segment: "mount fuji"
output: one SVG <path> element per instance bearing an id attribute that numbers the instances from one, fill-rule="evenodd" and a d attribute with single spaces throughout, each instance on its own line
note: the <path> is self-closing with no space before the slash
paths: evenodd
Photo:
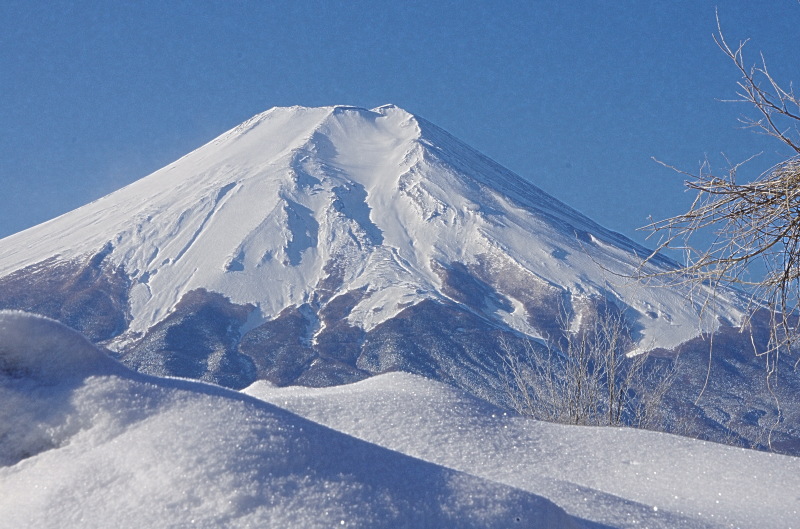
<path id="1" fill-rule="evenodd" d="M 611 309 L 625 315 L 635 346 L 631 353 L 698 348 L 704 335 L 731 332 L 748 311 L 738 293 L 721 291 L 694 301 L 690 292 L 656 282 L 646 285 L 632 279 L 640 271 L 652 277 L 677 266 L 662 256 L 641 264 L 650 251 L 594 222 L 479 153 L 436 126 L 391 104 L 370 110 L 348 106 L 274 108 L 256 116 L 164 168 L 113 193 L 48 222 L 0 240 L 0 308 L 33 311 L 66 323 L 106 348 L 126 365 L 146 374 L 194 378 L 238 389 L 263 379 L 278 385 L 326 386 L 354 382 L 385 371 L 405 371 L 451 384 L 500 405 L 500 344 L 520 348 L 525 340 L 550 340 L 577 328 L 598 311 Z M 742 405 L 741 415 L 753 410 L 751 404 Z"/>

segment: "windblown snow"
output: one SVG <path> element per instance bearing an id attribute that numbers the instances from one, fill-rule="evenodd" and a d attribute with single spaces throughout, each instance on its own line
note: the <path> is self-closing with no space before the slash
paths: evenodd
<path id="1" fill-rule="evenodd" d="M 72 259 L 107 250 L 110 262 L 123 267 L 132 284 L 129 295 L 130 332 L 109 345 L 113 348 L 123 347 L 129 335 L 146 331 L 171 311 L 187 292 L 200 288 L 227 296 L 233 303 L 255 307 L 242 333 L 288 308 L 315 301 L 322 303 L 321 288 L 336 294 L 364 289 L 365 293 L 347 317 L 352 325 L 369 330 L 425 299 L 448 300 L 440 268 L 456 263 L 484 269 L 509 303 L 488 304 L 493 318 L 533 337 L 542 333 L 531 325 L 532 309 L 513 289 L 518 282 L 567 293 L 564 303 L 580 304 L 580 298 L 601 297 L 619 305 L 634 323 L 640 349 L 671 348 L 719 324 L 740 321 L 743 312 L 737 300 L 720 292 L 699 321 L 697 307 L 680 289 L 649 288 L 631 279 L 647 251 L 621 236 L 608 231 L 473 150 L 430 123 L 390 104 L 370 110 L 341 106 L 317 108 L 274 108 L 253 118 L 166 167 L 118 191 L 63 216 L 0 241 L 0 277 L 51 258 Z M 671 264 L 659 259 L 646 272 Z"/>
<path id="2" fill-rule="evenodd" d="M 349 435 L 425 460 L 547 497 L 572 514 L 614 528 L 729 528 L 797 527 L 800 520 L 800 458 L 751 451 L 655 432 L 622 428 L 575 427 L 513 417 L 449 386 L 407 373 L 388 373 L 349 385 L 329 388 L 273 387 L 260 381 L 243 391 Z"/>

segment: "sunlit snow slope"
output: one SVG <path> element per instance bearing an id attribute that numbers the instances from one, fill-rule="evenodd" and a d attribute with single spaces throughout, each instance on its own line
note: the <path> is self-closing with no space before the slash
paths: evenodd
<path id="1" fill-rule="evenodd" d="M 553 424 L 510 416 L 451 387 L 406 373 L 390 373 L 353 384 L 329 388 L 274 388 L 260 381 L 243 391 L 342 432 L 421 459 L 544 496 L 571 514 L 615 528 L 686 529 L 732 528 L 800 528 L 800 459 L 736 448 L 654 432 L 620 428 L 579 427 Z"/>
<path id="2" fill-rule="evenodd" d="M 365 296 L 352 310 L 348 319 L 367 330 L 419 300 L 446 296 L 442 269 L 456 263 L 483 270 L 507 300 L 485 308 L 500 318 L 531 332 L 525 298 L 503 289 L 522 277 L 527 283 L 564 290 L 573 296 L 603 295 L 635 309 L 645 343 L 674 346 L 699 332 L 695 309 L 679 292 L 642 288 L 616 276 L 633 274 L 644 251 L 628 240 L 606 230 L 473 151 L 434 126 L 392 105 L 370 110 L 349 107 L 275 108 L 255 117 L 163 169 L 119 191 L 47 223 L 7 238 L 0 243 L 0 276 L 56 256 L 66 259 L 108 250 L 110 263 L 122 265 L 133 283 L 130 295 L 131 331 L 146 331 L 193 289 L 201 288 L 227 295 L 233 303 L 255 305 L 259 321 L 272 318 L 288 306 L 298 306 L 320 297 L 320 287 L 339 293 L 366 288 Z"/>
<path id="3" fill-rule="evenodd" d="M 127 370 L 77 333 L 52 320 L 19 312 L 0 311 L 0 527 L 9 529 L 182 527 L 381 528 L 486 528 L 599 529 L 647 527 L 651 529 L 797 528 L 800 517 L 800 460 L 640 430 L 557 425 L 513 417 L 450 386 L 409 374 L 393 373 L 334 388 L 277 388 L 260 381 L 241 393 L 193 381 L 152 377 Z"/>

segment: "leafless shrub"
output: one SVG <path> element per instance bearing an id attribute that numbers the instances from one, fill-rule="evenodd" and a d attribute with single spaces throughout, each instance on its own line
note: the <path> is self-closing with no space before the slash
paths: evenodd
<path id="1" fill-rule="evenodd" d="M 504 366 L 504 389 L 509 402 L 518 414 L 552 422 L 587 425 L 632 426 L 659 430 L 663 418 L 661 414 L 663 399 L 674 381 L 677 371 L 673 362 L 669 367 L 648 365 L 646 353 L 631 357 L 626 354 L 633 346 L 623 313 L 603 310 L 587 325 L 578 331 L 570 331 L 564 316 L 562 323 L 563 339 L 550 341 L 542 345 L 527 341 L 522 351 L 515 350 L 506 342 L 501 343 Z"/>

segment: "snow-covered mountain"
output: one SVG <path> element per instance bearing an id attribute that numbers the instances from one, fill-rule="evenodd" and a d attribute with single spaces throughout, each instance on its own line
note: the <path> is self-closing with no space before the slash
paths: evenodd
<path id="1" fill-rule="evenodd" d="M 720 330 L 730 335 L 746 309 L 734 293 L 720 292 L 694 300 L 686 290 L 632 280 L 648 251 L 617 233 L 608 231 L 477 152 L 430 123 L 389 104 L 372 110 L 341 106 L 318 108 L 275 108 L 254 117 L 166 167 L 122 189 L 53 220 L 0 240 L 0 308 L 29 310 L 57 319 L 111 350 L 126 365 L 144 373 L 195 378 L 238 389 L 263 378 L 279 385 L 325 386 L 356 381 L 382 372 L 402 370 L 452 384 L 497 404 L 502 404 L 502 348 L 520 350 L 527 338 L 555 340 L 601 310 L 621 312 L 632 332 L 635 350 L 689 350 L 685 387 L 692 402 L 705 383 L 707 349 L 697 341 L 703 333 Z M 755 400 L 737 395 L 718 410 L 702 410 L 703 417 L 726 430 L 752 416 L 772 420 L 777 412 L 751 359 L 731 370 L 725 363 L 710 387 L 730 394 L 733 376 L 740 391 L 758 396 Z M 674 265 L 657 257 L 643 271 L 656 274 Z"/>
<path id="2" fill-rule="evenodd" d="M 137 361 L 147 371 L 164 361 L 149 354 L 157 333 L 177 333 L 210 310 L 229 320 L 215 339 L 237 341 L 215 345 L 198 375 L 213 371 L 214 362 L 230 362 L 246 371 L 247 358 L 228 358 L 233 351 L 254 358 L 254 370 L 269 374 L 269 367 L 258 359 L 263 334 L 282 335 L 294 344 L 297 369 L 269 375 L 280 382 L 356 376 L 358 371 L 379 372 L 403 363 L 404 351 L 375 352 L 374 341 L 394 324 L 439 320 L 442 332 L 470 334 L 479 321 L 481 329 L 512 329 L 533 337 L 559 333 L 558 312 L 566 312 L 572 326 L 592 304 L 610 303 L 622 309 L 635 327 L 640 348 L 674 347 L 723 322 L 736 322 L 743 312 L 735 305 L 721 300 L 702 326 L 684 291 L 644 287 L 630 279 L 647 251 L 624 237 L 604 229 L 426 121 L 392 105 L 369 110 L 342 106 L 319 108 L 274 108 L 253 118 L 166 167 L 118 191 L 53 220 L 0 241 L 0 276 L 6 307 L 42 309 L 122 353 L 147 349 Z"/>

